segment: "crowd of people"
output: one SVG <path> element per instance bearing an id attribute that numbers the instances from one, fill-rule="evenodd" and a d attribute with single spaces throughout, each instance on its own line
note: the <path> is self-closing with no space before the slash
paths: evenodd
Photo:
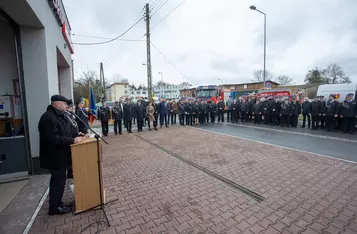
<path id="1" fill-rule="evenodd" d="M 177 118 L 180 125 L 192 125 L 205 124 L 225 121 L 235 123 L 239 121 L 243 123 L 248 123 L 273 125 L 285 127 L 298 127 L 299 117 L 302 116 L 302 122 L 301 129 L 306 127 L 312 130 L 323 129 L 330 131 L 341 129 L 346 133 L 354 134 L 357 112 L 357 108 L 356 101 L 353 94 L 348 94 L 343 102 L 337 102 L 335 95 L 330 94 L 327 103 L 322 96 L 317 96 L 311 103 L 307 97 L 302 104 L 298 101 L 296 96 L 288 97 L 282 99 L 278 97 L 259 98 L 249 99 L 241 98 L 237 100 L 230 98 L 225 103 L 221 100 L 216 103 L 210 101 L 196 100 L 190 99 L 188 100 L 182 99 L 178 102 L 172 101 L 167 102 L 164 98 L 158 103 L 151 101 L 147 102 L 141 99 L 134 103 L 128 99 L 116 102 L 111 111 L 104 101 L 98 111 L 99 117 L 102 124 L 102 131 L 104 136 L 108 136 L 108 123 L 111 118 L 114 122 L 114 130 L 115 134 L 122 134 L 122 125 L 124 125 L 128 132 L 132 134 L 132 123 L 137 122 L 138 132 L 142 131 L 143 127 L 147 125 L 149 130 L 158 130 L 158 125 L 161 127 L 176 124 Z"/>

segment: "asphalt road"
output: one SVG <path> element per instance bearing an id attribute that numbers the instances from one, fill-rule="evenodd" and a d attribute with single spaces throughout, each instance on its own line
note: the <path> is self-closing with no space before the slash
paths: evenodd
<path id="1" fill-rule="evenodd" d="M 216 124 L 200 125 L 197 127 L 205 130 L 220 133 L 265 143 L 313 153 L 350 161 L 357 162 L 357 136 L 344 135 L 343 133 L 335 132 L 333 136 L 323 134 L 319 135 L 313 132 L 311 134 L 306 131 L 297 129 L 291 130 L 280 129 L 269 127 L 271 126 L 264 127 L 264 125 L 255 126 L 249 125 L 238 125 L 223 123 L 225 124 L 217 123 Z"/>

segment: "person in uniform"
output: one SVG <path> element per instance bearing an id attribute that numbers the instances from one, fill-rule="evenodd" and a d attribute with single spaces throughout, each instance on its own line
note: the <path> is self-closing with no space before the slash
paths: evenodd
<path id="1" fill-rule="evenodd" d="M 173 116 L 173 108 L 172 101 L 170 101 L 167 103 L 168 111 L 168 126 L 170 123 L 170 119 L 171 121 L 171 126 L 173 122 L 173 120 L 172 122 Z"/>
<path id="2" fill-rule="evenodd" d="M 224 120 L 224 111 L 225 107 L 224 103 L 222 99 L 220 99 L 217 105 L 218 118 L 218 122 L 222 122 L 223 124 Z"/>
<path id="3" fill-rule="evenodd" d="M 200 112 L 199 108 L 200 109 L 197 99 L 194 103 L 192 110 L 192 115 L 194 119 L 194 125 L 197 125 L 198 124 L 199 114 L 200 116 L 199 110 Z"/>
<path id="4" fill-rule="evenodd" d="M 247 105 L 247 101 L 246 99 L 242 99 L 242 104 L 241 102 L 240 109 L 241 120 L 242 124 L 244 122 L 248 122 L 247 106 L 248 104 Z"/>
<path id="5" fill-rule="evenodd" d="M 180 125 L 182 126 L 186 125 L 184 124 L 185 112 L 185 104 L 183 99 L 182 98 L 178 104 L 178 108 L 179 120 Z"/>
<path id="6" fill-rule="evenodd" d="M 308 120 L 308 129 L 310 129 L 311 123 L 310 119 L 311 111 L 311 102 L 310 104 L 309 99 L 310 98 L 306 97 L 305 96 L 304 101 L 302 105 L 303 122 L 303 123 L 301 127 L 301 128 L 305 128 L 306 124 L 306 117 Z"/>
<path id="7" fill-rule="evenodd" d="M 148 118 L 147 116 L 148 122 L 148 127 L 150 132 L 151 130 L 151 122 L 152 124 L 153 125 L 155 130 L 157 130 L 157 128 L 154 124 L 155 120 L 156 122 L 155 113 L 155 108 L 153 104 L 153 100 L 150 100 L 146 109 L 146 111 Z"/>
<path id="8" fill-rule="evenodd" d="M 288 99 L 286 97 L 286 99 L 282 101 L 281 106 L 280 112 L 281 122 L 281 126 L 284 127 L 289 127 L 289 118 L 291 114 L 291 106 Z"/>
<path id="9" fill-rule="evenodd" d="M 321 105 L 319 101 L 317 95 L 312 103 L 311 101 L 311 109 L 312 125 L 311 130 L 317 130 L 318 128 L 319 117 L 321 114 Z"/>
<path id="10" fill-rule="evenodd" d="M 281 125 L 280 124 L 280 115 L 281 103 L 279 97 L 275 97 L 274 102 L 272 105 L 273 106 L 272 113 L 272 125 L 277 126 Z"/>
<path id="11" fill-rule="evenodd" d="M 344 101 L 341 106 L 341 116 L 342 120 L 343 128 L 344 133 L 348 133 L 353 134 L 355 129 L 355 123 L 357 115 L 357 103 L 355 99 L 353 99 L 354 94 L 353 93 L 349 93 Z"/>
<path id="12" fill-rule="evenodd" d="M 67 204 L 62 202 L 62 197 L 64 192 L 66 181 L 66 172 L 70 164 L 71 152 L 70 145 L 81 142 L 84 138 L 82 137 L 74 137 L 69 126 L 69 121 L 65 115 L 65 112 L 69 103 L 68 99 L 60 95 L 55 95 L 51 97 L 51 103 L 47 108 L 46 112 L 40 118 L 38 126 L 40 146 L 40 164 L 41 168 L 49 170 L 51 175 L 49 194 L 49 215 L 61 215 L 72 211 L 72 204 Z"/>
<path id="13" fill-rule="evenodd" d="M 337 102 L 335 101 L 335 97 L 332 93 L 329 97 L 329 99 L 326 103 L 326 109 L 325 107 L 326 113 L 326 125 L 327 131 L 333 131 L 335 128 L 336 118 L 338 117 L 339 111 L 339 106 Z"/>
<path id="14" fill-rule="evenodd" d="M 186 120 L 186 124 L 187 126 L 190 125 L 192 126 L 193 125 L 192 122 L 193 121 L 192 118 L 192 100 L 188 100 L 190 101 L 186 102 L 185 109 Z"/>
<path id="15" fill-rule="evenodd" d="M 254 124 L 260 124 L 261 122 L 262 106 L 262 105 L 259 99 L 257 99 L 255 103 L 253 105 L 252 109 L 252 113 L 254 116 Z"/>
<path id="16" fill-rule="evenodd" d="M 326 125 L 326 102 L 324 100 L 324 96 L 319 96 L 320 108 L 320 110 L 321 114 L 319 119 L 320 123 L 321 130 L 322 129 L 324 129 Z"/>
<path id="17" fill-rule="evenodd" d="M 238 121 L 239 105 L 237 102 L 236 98 L 231 105 L 231 119 L 232 123 L 237 123 Z"/>
<path id="18" fill-rule="evenodd" d="M 83 121 L 81 121 L 77 119 L 76 120 L 78 126 L 79 132 L 86 134 L 88 133 L 88 115 L 84 108 L 85 106 L 84 99 L 81 97 L 77 100 L 76 105 L 76 110 L 75 108 L 76 115 Z M 84 124 L 85 123 L 87 124 Z"/>
<path id="19" fill-rule="evenodd" d="M 215 101 L 211 101 L 209 104 L 209 109 L 211 121 L 211 123 L 215 123 L 215 119 L 217 111 L 217 108 L 215 103 L 213 102 Z"/>
<path id="20" fill-rule="evenodd" d="M 264 124 L 267 124 L 265 125 L 269 124 L 270 112 L 269 114 L 270 105 L 269 107 L 270 102 L 269 104 L 269 99 L 265 99 L 262 103 L 263 110 Z"/>
<path id="21" fill-rule="evenodd" d="M 133 113 L 134 111 L 133 106 L 130 100 L 127 97 L 126 102 L 123 107 L 124 113 L 124 119 L 126 123 L 126 128 L 128 133 L 132 133 L 132 123 Z"/>
<path id="22" fill-rule="evenodd" d="M 134 109 L 134 110 L 136 114 L 137 120 L 137 124 L 138 132 L 142 132 L 143 130 L 143 125 L 145 114 L 144 106 L 142 105 L 141 100 L 138 100 L 137 104 Z"/>
<path id="23" fill-rule="evenodd" d="M 203 105 L 204 118 L 204 122 L 208 124 L 209 122 L 209 110 L 207 101 L 205 101 Z"/>
<path id="24" fill-rule="evenodd" d="M 200 124 L 204 124 L 205 122 L 205 117 L 204 106 L 204 102 L 202 99 L 200 103 L 199 101 L 199 118 Z"/>
<path id="25" fill-rule="evenodd" d="M 248 122 L 252 122 L 253 118 L 253 108 L 252 110 L 254 102 L 253 100 L 248 100 L 247 105 L 247 106 Z"/>
<path id="26" fill-rule="evenodd" d="M 119 129 L 119 134 L 122 135 L 122 124 L 123 112 L 122 107 L 118 101 L 117 102 L 116 100 L 115 105 L 112 109 L 112 118 L 114 121 L 114 131 L 116 136 L 118 133 L 118 127 Z"/>
<path id="27" fill-rule="evenodd" d="M 231 121 L 232 119 L 231 107 L 233 103 L 232 97 L 230 95 L 228 99 L 226 102 L 226 105 L 227 109 L 226 107 L 227 118 L 227 122 L 229 122 L 231 117 Z M 224 122 L 223 120 L 222 122 Z"/>
<path id="28" fill-rule="evenodd" d="M 109 130 L 109 126 L 110 112 L 110 108 L 107 106 L 105 101 L 102 101 L 102 105 L 99 109 L 99 116 L 101 123 L 102 130 L 103 136 L 108 136 Z"/>
<path id="29" fill-rule="evenodd" d="M 299 115 L 301 114 L 301 106 L 295 95 L 292 98 L 291 107 L 291 111 L 290 122 L 291 126 L 296 128 L 297 127 Z"/>

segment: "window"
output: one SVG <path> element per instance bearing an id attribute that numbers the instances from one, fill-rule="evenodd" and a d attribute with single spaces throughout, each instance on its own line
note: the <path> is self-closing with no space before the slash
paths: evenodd
<path id="1" fill-rule="evenodd" d="M 197 90 L 197 97 L 211 97 L 215 96 L 215 90 Z"/>
<path id="2" fill-rule="evenodd" d="M 127 90 L 125 90 L 125 94 L 127 94 Z"/>
<path id="3" fill-rule="evenodd" d="M 124 88 L 127 88 L 127 85 L 125 85 Z"/>
<path id="4" fill-rule="evenodd" d="M 142 94 L 146 94 L 145 90 L 144 92 L 143 90 Z"/>
<path id="5" fill-rule="evenodd" d="M 133 90 L 131 93 L 132 94 L 134 94 Z"/>

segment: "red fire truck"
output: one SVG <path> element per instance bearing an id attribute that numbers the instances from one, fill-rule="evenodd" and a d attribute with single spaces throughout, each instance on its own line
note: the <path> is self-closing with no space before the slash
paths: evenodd
<path id="1" fill-rule="evenodd" d="M 196 97 L 204 101 L 212 101 L 216 103 L 220 100 L 223 100 L 224 102 L 224 90 L 219 86 L 213 85 L 209 85 L 207 86 L 198 86 L 196 90 Z"/>

